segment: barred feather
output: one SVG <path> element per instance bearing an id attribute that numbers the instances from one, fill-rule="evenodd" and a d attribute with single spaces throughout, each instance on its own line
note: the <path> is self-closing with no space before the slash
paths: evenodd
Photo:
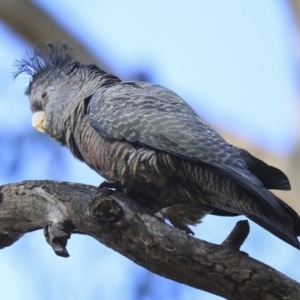
<path id="1" fill-rule="evenodd" d="M 300 218 L 294 210 L 268 190 L 269 188 L 290 189 L 289 180 L 284 173 L 254 157 L 245 150 L 230 145 L 211 127 L 204 122 L 177 94 L 161 86 L 138 82 L 125 82 L 93 65 L 82 65 L 75 57 L 70 48 L 65 45 L 49 43 L 38 47 L 16 63 L 15 77 L 22 73 L 28 74 L 31 78 L 27 91 L 33 113 L 42 110 L 45 117 L 43 128 L 54 138 L 70 149 L 74 156 L 83 161 L 110 182 L 116 182 L 122 190 L 154 212 L 160 211 L 176 226 L 190 232 L 185 225 L 194 224 L 207 213 L 226 215 L 243 214 L 288 243 L 300 249 L 300 244 L 297 238 L 300 234 Z"/>

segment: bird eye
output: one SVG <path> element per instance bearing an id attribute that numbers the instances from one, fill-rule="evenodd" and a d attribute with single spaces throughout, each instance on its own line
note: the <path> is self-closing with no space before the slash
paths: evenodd
<path id="1" fill-rule="evenodd" d="M 43 92 L 41 96 L 43 100 L 47 95 L 47 92 Z"/>

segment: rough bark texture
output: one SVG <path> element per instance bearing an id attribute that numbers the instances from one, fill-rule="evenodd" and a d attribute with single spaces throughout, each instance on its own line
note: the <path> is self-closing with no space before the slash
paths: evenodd
<path id="1" fill-rule="evenodd" d="M 97 194 L 97 188 L 91 186 L 63 182 L 43 181 L 28 181 L 0 187 L 0 248 L 9 246 L 27 232 L 43 228 L 46 239 L 58 255 L 69 256 L 66 247 L 67 241 L 71 234 L 78 232 L 92 236 L 98 241 L 119 252 L 138 264 L 160 275 L 191 286 L 219 295 L 228 299 L 299 299 L 300 291 L 300 285 L 272 268 L 249 257 L 244 253 L 237 250 L 247 234 L 248 229 L 245 223 L 240 223 L 225 242 L 219 246 L 199 240 L 164 223 L 154 216 L 150 215 L 136 203 L 120 193 L 106 190 Z"/>

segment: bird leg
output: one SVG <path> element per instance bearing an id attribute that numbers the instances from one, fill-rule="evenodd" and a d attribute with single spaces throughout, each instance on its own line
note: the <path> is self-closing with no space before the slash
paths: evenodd
<path id="1" fill-rule="evenodd" d="M 188 234 L 195 235 L 195 234 L 188 226 L 181 222 L 177 219 L 176 218 L 172 218 L 168 217 L 169 220 L 172 225 L 177 228 L 187 233 Z"/>

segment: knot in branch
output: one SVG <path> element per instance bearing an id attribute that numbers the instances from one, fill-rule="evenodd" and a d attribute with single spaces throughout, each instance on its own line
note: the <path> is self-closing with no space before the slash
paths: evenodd
<path id="1" fill-rule="evenodd" d="M 101 195 L 101 197 L 97 198 L 92 205 L 94 217 L 95 216 L 99 222 L 108 223 L 113 223 L 117 222 L 121 220 L 124 214 L 123 208 L 121 206 L 117 201 L 109 197 L 108 197 Z"/>

